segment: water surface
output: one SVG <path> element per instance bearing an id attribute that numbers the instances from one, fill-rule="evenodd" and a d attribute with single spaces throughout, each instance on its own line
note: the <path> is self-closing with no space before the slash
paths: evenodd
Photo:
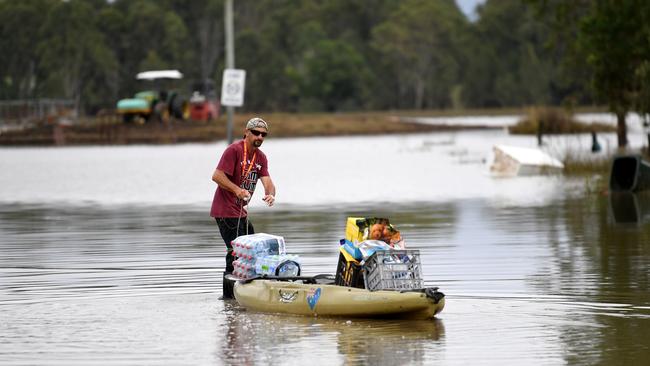
<path id="1" fill-rule="evenodd" d="M 494 142 L 534 147 L 534 138 L 511 137 L 501 131 L 345 138 L 271 139 L 264 144 L 278 189 L 278 207 L 263 207 L 259 191 L 249 213 L 257 231 L 284 235 L 290 252 L 300 255 L 305 274 L 334 273 L 338 247 L 347 216 L 386 216 L 401 230 L 410 249 L 420 249 L 426 285 L 440 287 L 447 296 L 447 306 L 436 320 L 412 322 L 277 316 L 246 312 L 233 301 L 219 301 L 224 250 L 208 210 L 214 187 L 209 179 L 224 143 L 165 146 L 0 149 L 0 312 L 0 364 L 102 364 L 360 364 L 586 364 L 644 364 L 650 356 L 648 341 L 650 334 L 650 200 L 644 195 L 584 194 L 584 181 L 553 177 L 495 179 L 486 174 L 485 160 Z M 556 143 L 579 147 L 576 137 Z"/>

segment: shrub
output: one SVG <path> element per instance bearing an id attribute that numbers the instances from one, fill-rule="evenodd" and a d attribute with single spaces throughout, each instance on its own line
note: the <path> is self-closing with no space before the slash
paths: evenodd
<path id="1" fill-rule="evenodd" d="M 543 107 L 534 107 L 529 109 L 527 115 L 514 126 L 509 127 L 509 132 L 513 134 L 570 134 L 596 132 L 611 132 L 616 131 L 616 127 L 600 123 L 583 123 L 574 119 L 573 115 L 559 108 Z"/>

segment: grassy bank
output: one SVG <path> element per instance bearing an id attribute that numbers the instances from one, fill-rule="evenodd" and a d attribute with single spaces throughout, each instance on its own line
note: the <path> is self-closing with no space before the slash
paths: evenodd
<path id="1" fill-rule="evenodd" d="M 36 124 L 29 128 L 6 131 L 0 134 L 0 145 L 76 145 L 99 144 L 155 144 L 216 141 L 225 139 L 227 132 L 226 116 L 221 116 L 218 120 L 207 122 L 171 120 L 164 123 L 156 122 L 148 122 L 144 124 L 124 124 L 118 116 L 104 116 L 99 118 L 85 118 L 70 126 L 64 126 L 49 124 Z M 466 127 L 436 126 L 409 122 L 399 117 L 450 115 L 448 111 L 402 111 L 398 113 L 388 111 L 384 112 L 328 113 L 297 114 L 287 113 L 240 113 L 234 115 L 233 132 L 235 139 L 242 133 L 247 120 L 254 116 L 260 116 L 269 122 L 271 137 L 299 137 L 322 136 L 388 134 L 409 133 L 466 129 Z"/>
<path id="2" fill-rule="evenodd" d="M 613 156 L 608 156 L 604 155 L 597 158 L 593 158 L 587 159 L 569 155 L 562 160 L 564 165 L 563 174 L 567 176 L 575 177 L 584 179 L 585 185 L 587 193 L 594 193 L 598 194 L 607 191 L 609 182 L 608 180 L 611 168 L 611 164 Z"/>
<path id="3" fill-rule="evenodd" d="M 226 138 L 226 117 L 222 116 L 217 120 L 209 122 L 177 121 L 172 120 L 167 123 L 124 124 L 118 115 L 106 115 L 99 117 L 84 117 L 71 126 L 64 127 L 36 121 L 26 128 L 0 131 L 0 145 L 75 145 L 98 144 L 159 144 L 183 142 L 204 142 L 222 140 Z M 334 113 L 236 113 L 234 119 L 234 131 L 235 137 L 239 135 L 248 119 L 254 116 L 260 116 L 270 123 L 272 137 L 293 137 L 406 133 L 467 129 L 466 126 L 434 126 L 408 122 L 409 118 L 418 117 L 489 116 L 512 115 L 524 115 L 530 110 L 522 108 L 502 108 L 496 109 L 428 110 L 412 110 Z M 576 109 L 575 112 L 605 112 L 602 108 L 587 107 Z"/>
<path id="4" fill-rule="evenodd" d="M 574 118 L 575 110 L 572 114 L 560 108 L 542 107 L 536 107 L 527 109 L 522 119 L 516 125 L 509 127 L 509 132 L 513 134 L 541 134 L 545 135 L 552 134 L 571 134 L 597 132 L 616 132 L 616 127 L 610 125 L 599 123 L 584 123 L 579 121 Z"/>

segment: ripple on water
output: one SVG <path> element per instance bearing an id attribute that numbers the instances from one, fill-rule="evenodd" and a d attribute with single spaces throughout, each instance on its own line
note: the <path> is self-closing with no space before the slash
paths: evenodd
<path id="1" fill-rule="evenodd" d="M 0 311 L 0 327 L 0 358 L 11 364 L 31 364 L 46 360 L 53 364 L 203 364 L 270 363 L 289 358 L 288 363 L 449 364 L 497 363 L 502 364 L 595 364 L 618 357 L 635 361 L 650 357 L 643 344 L 650 321 L 647 274 L 649 252 L 642 243 L 648 234 L 642 230 L 621 229 L 603 223 L 598 204 L 575 214 L 576 202 L 559 200 L 545 208 L 494 205 L 481 199 L 449 203 L 421 203 L 416 206 L 369 206 L 354 211 L 338 207 L 321 207 L 317 210 L 279 210 L 254 215 L 256 230 L 284 235 L 291 252 L 300 254 L 306 274 L 335 272 L 338 246 L 347 216 L 366 215 L 388 216 L 402 232 L 409 248 L 420 250 L 426 285 L 437 286 L 447 295 L 447 306 L 436 321 L 409 322 L 279 316 L 246 312 L 230 301 L 219 301 L 224 250 L 213 222 L 200 210 L 190 207 L 1 206 L 0 215 Z M 615 237 L 615 248 L 606 239 Z M 592 229 L 601 222 L 597 236 Z"/>

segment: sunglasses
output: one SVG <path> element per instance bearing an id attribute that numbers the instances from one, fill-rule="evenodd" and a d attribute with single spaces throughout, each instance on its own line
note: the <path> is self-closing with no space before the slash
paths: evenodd
<path id="1" fill-rule="evenodd" d="M 267 132 L 263 132 L 258 130 L 249 130 L 253 135 L 258 136 L 266 137 L 267 136 Z"/>

